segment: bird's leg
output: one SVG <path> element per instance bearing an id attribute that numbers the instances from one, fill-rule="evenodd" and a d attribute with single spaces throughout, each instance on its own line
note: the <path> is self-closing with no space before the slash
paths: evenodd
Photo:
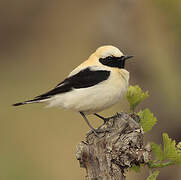
<path id="1" fill-rule="evenodd" d="M 80 112 L 81 116 L 83 117 L 87 124 L 94 133 L 97 137 L 98 135 L 96 131 L 96 129 L 94 129 L 91 125 L 83 112 Z"/>
<path id="2" fill-rule="evenodd" d="M 96 113 L 93 114 L 98 117 L 104 121 L 104 125 L 109 119 L 110 118 L 106 118 Z"/>

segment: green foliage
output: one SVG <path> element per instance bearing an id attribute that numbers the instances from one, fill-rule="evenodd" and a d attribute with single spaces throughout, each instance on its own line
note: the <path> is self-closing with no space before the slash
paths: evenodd
<path id="1" fill-rule="evenodd" d="M 159 161 L 163 161 L 164 159 L 164 154 L 162 150 L 162 146 L 160 145 L 158 145 L 153 142 L 151 146 L 152 148 L 153 154 L 154 152 L 155 158 Z"/>
<path id="2" fill-rule="evenodd" d="M 146 180 L 156 180 L 157 176 L 159 175 L 160 171 L 156 170 L 157 171 L 152 172 L 147 178 Z"/>
<path id="3" fill-rule="evenodd" d="M 144 92 L 142 90 L 138 85 L 134 86 L 129 86 L 126 97 L 127 97 L 127 99 L 130 105 L 130 109 L 133 113 L 135 110 L 136 106 L 142 102 L 142 101 L 148 97 L 148 91 Z"/>
<path id="4" fill-rule="evenodd" d="M 164 153 L 165 159 L 167 159 L 171 161 L 176 164 L 180 164 L 181 166 L 181 154 L 179 149 L 177 148 L 175 140 L 173 140 L 167 136 L 169 135 L 165 133 L 163 133 L 163 137 L 164 149 Z"/>
<path id="5" fill-rule="evenodd" d="M 180 152 L 181 154 L 181 143 L 180 141 L 177 145 L 178 152 Z"/>
<path id="6" fill-rule="evenodd" d="M 156 123 L 157 121 L 156 117 L 152 114 L 154 113 L 151 113 L 149 109 L 145 109 L 145 110 L 139 112 L 138 114 L 140 118 L 140 122 L 144 132 L 147 132 L 151 130 Z"/>
<path id="7" fill-rule="evenodd" d="M 129 169 L 134 171 L 138 173 L 140 172 L 140 166 L 138 166 L 134 164 L 134 166 L 133 164 L 131 168 L 129 168 Z"/>
<path id="8" fill-rule="evenodd" d="M 176 144 L 175 140 L 173 140 L 165 133 L 163 133 L 163 146 L 157 144 L 153 142 L 151 145 L 153 154 L 154 154 L 155 159 L 150 161 L 148 164 L 149 169 L 150 167 L 151 172 L 149 176 L 146 180 L 156 180 L 157 176 L 159 175 L 160 171 L 156 170 L 153 173 L 152 170 L 154 168 L 161 168 L 172 165 L 181 165 L 181 142 L 177 144 Z M 130 109 L 133 113 L 134 112 L 137 105 L 139 105 L 142 101 L 148 97 L 148 91 L 144 92 L 142 90 L 138 85 L 135 86 L 130 86 L 128 89 L 127 95 L 126 96 L 128 101 L 130 105 Z M 151 130 L 156 123 L 157 121 L 156 117 L 151 112 L 148 108 L 144 110 L 139 110 L 138 115 L 140 119 L 140 123 L 142 127 L 144 132 L 147 132 Z M 129 169 L 136 171 L 136 172 L 140 172 L 140 166 L 134 165 Z M 141 165 L 144 166 L 144 164 Z"/>
<path id="9" fill-rule="evenodd" d="M 137 105 L 138 105 L 149 96 L 148 93 L 148 91 L 144 92 L 142 90 L 138 85 L 134 86 L 129 86 L 126 97 L 130 105 L 130 109 L 133 113 L 134 112 Z M 156 117 L 151 113 L 149 109 L 145 109 L 144 111 L 140 111 L 138 114 L 140 118 L 141 124 L 143 128 L 144 132 L 146 132 L 150 131 L 157 121 Z"/>
<path id="10" fill-rule="evenodd" d="M 163 149 L 162 151 L 162 146 L 154 143 L 152 143 L 152 150 L 154 154 L 155 158 L 154 162 L 150 162 L 149 167 L 153 168 L 157 168 L 169 166 L 169 165 L 180 164 L 181 166 L 181 152 L 179 148 L 178 149 L 180 142 L 177 146 L 175 140 L 173 140 L 170 138 L 169 138 L 168 134 L 164 133 L 163 134 Z"/>

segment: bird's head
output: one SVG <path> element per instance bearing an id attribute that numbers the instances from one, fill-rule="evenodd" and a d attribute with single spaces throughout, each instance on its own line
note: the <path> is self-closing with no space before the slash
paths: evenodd
<path id="1" fill-rule="evenodd" d="M 125 61 L 128 59 L 133 57 L 134 56 L 129 56 L 123 55 L 123 53 L 117 48 L 113 46 L 109 45 L 107 46 L 102 46 L 98 48 L 94 54 L 98 59 L 100 63 L 106 66 L 122 69 L 125 67 Z"/>

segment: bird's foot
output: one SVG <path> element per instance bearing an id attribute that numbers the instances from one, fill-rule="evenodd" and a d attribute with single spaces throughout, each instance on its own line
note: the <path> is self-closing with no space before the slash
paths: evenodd
<path id="1" fill-rule="evenodd" d="M 104 123 L 104 124 L 110 120 L 110 118 L 108 117 L 103 119 Z"/>
<path id="2" fill-rule="evenodd" d="M 96 113 L 94 115 L 98 117 L 104 121 L 104 125 L 108 120 L 109 122 L 110 117 L 106 118 Z"/>

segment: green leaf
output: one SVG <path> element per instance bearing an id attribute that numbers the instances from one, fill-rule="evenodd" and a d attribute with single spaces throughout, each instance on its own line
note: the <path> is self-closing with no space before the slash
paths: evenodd
<path id="1" fill-rule="evenodd" d="M 156 124 L 157 120 L 155 116 L 154 117 L 153 113 L 151 113 L 149 109 L 145 109 L 144 111 L 140 111 L 138 114 L 140 118 L 140 122 L 144 132 L 146 132 L 150 131 L 155 124 Z"/>
<path id="2" fill-rule="evenodd" d="M 165 158 L 171 161 L 181 165 L 181 154 L 179 149 L 177 148 L 175 140 L 173 140 L 167 136 L 169 135 L 165 133 L 163 133 L 163 137 L 164 149 L 164 154 Z"/>
<path id="3" fill-rule="evenodd" d="M 133 164 L 131 168 L 128 169 L 133 170 L 138 173 L 139 171 L 140 173 L 140 166 L 138 166 L 134 164 Z"/>
<path id="4" fill-rule="evenodd" d="M 175 163 L 170 161 L 166 162 L 152 162 L 151 160 L 148 164 L 149 168 L 163 168 L 168 166 L 175 165 Z"/>
<path id="5" fill-rule="evenodd" d="M 181 152 L 181 143 L 180 141 L 177 145 L 177 150 L 180 154 Z"/>
<path id="6" fill-rule="evenodd" d="M 156 159 L 156 161 L 163 161 L 164 159 L 164 152 L 162 150 L 162 146 L 160 145 L 158 145 L 154 143 L 153 144 L 152 142 L 151 147 Z"/>
<path id="7" fill-rule="evenodd" d="M 148 93 L 148 91 L 144 92 L 142 90 L 138 85 L 134 86 L 129 86 L 126 96 L 128 101 L 130 105 L 130 110 L 134 112 L 135 109 L 138 104 L 139 104 L 145 99 L 149 96 Z"/>
<path id="8" fill-rule="evenodd" d="M 181 142 L 176 145 L 176 142 L 167 136 L 169 135 L 165 133 L 163 133 L 163 143 L 164 149 L 163 151 L 161 145 L 158 145 L 154 143 L 152 143 L 152 150 L 155 156 L 155 161 L 150 161 L 149 163 L 149 167 L 152 168 L 161 168 L 172 165 L 179 164 L 181 165 Z M 168 161 L 165 161 L 166 160 Z"/>
<path id="9" fill-rule="evenodd" d="M 146 180 L 156 180 L 158 175 L 159 175 L 160 171 L 156 170 L 157 171 L 152 172 Z"/>

